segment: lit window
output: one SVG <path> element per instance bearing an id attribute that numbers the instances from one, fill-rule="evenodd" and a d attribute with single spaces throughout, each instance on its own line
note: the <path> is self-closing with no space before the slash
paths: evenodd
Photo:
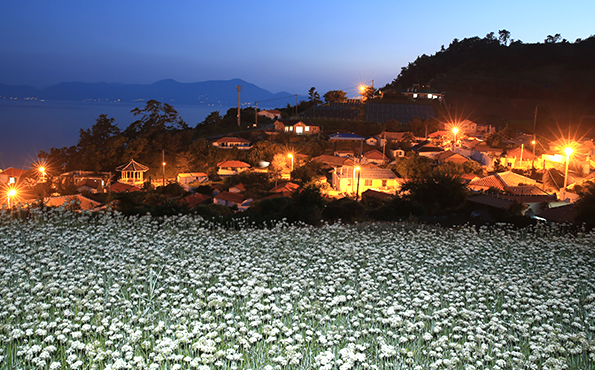
<path id="1" fill-rule="evenodd" d="M 14 177 L 10 177 L 9 179 L 9 183 L 12 184 L 16 183 L 16 178 Z"/>
<path id="2" fill-rule="evenodd" d="M 372 185 L 372 180 L 370 179 L 366 179 L 364 183 L 364 186 L 369 187 L 373 186 Z"/>
<path id="3" fill-rule="evenodd" d="M 309 126 L 306 126 L 305 129 L 306 132 L 309 132 L 309 128 L 310 130 Z"/>
<path id="4" fill-rule="evenodd" d="M 296 133 L 298 134 L 302 134 L 303 132 L 303 127 L 298 126 L 297 128 L 296 126 Z"/>
<path id="5" fill-rule="evenodd" d="M 428 94 L 428 99 L 432 99 L 433 97 L 433 95 L 432 94 Z"/>
<path id="6" fill-rule="evenodd" d="M 418 94 L 416 93 L 414 93 L 413 96 L 414 99 L 418 97 Z"/>

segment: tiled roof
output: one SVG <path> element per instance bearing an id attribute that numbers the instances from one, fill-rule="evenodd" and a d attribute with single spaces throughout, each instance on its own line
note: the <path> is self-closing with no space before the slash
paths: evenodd
<path id="1" fill-rule="evenodd" d="M 213 199 L 211 197 L 203 194 L 198 193 L 194 193 L 196 194 L 189 195 L 181 199 L 180 202 L 188 204 L 189 207 L 192 208 L 196 206 L 207 202 L 211 199 Z"/>
<path id="2" fill-rule="evenodd" d="M 101 184 L 101 182 L 97 180 L 91 179 L 85 179 L 85 180 L 78 183 L 76 185 L 77 188 L 85 186 L 95 189 L 99 188 Z"/>
<path id="3" fill-rule="evenodd" d="M 130 192 L 142 190 L 140 188 L 133 185 L 116 182 L 109 187 L 109 191 L 116 192 Z"/>
<path id="4" fill-rule="evenodd" d="M 469 202 L 485 205 L 493 207 L 502 209 L 510 207 L 515 201 L 495 197 L 488 195 L 478 195 L 476 196 L 471 196 L 466 200 Z"/>
<path id="5" fill-rule="evenodd" d="M 350 159 L 345 157 L 341 157 L 329 155 L 322 155 L 315 157 L 312 159 L 313 161 L 329 165 L 336 166 L 342 166 L 348 164 L 348 162 L 351 166 L 354 162 Z"/>
<path id="6" fill-rule="evenodd" d="M 149 167 L 148 167 L 137 162 L 133 159 L 131 159 L 129 163 L 120 166 L 116 168 L 117 171 L 126 172 L 145 172 L 149 170 Z"/>
<path id="7" fill-rule="evenodd" d="M 290 193 L 298 189 L 299 187 L 300 186 L 296 184 L 291 182 L 286 182 L 288 183 L 280 184 L 269 191 L 274 192 L 290 192 Z"/>
<path id="8" fill-rule="evenodd" d="M 224 137 L 214 141 L 214 143 L 250 143 L 250 141 L 246 139 L 235 137 Z"/>
<path id="9" fill-rule="evenodd" d="M 388 158 L 381 152 L 375 149 L 374 149 L 364 153 L 364 157 L 368 159 L 379 160 L 388 160 Z"/>
<path id="10" fill-rule="evenodd" d="M 250 164 L 241 161 L 235 160 L 227 160 L 229 161 L 224 161 L 217 164 L 218 167 L 223 168 L 231 167 L 232 168 L 247 168 L 251 167 Z"/>
<path id="11" fill-rule="evenodd" d="M 0 174 L 5 175 L 11 177 L 19 177 L 27 173 L 27 171 L 10 167 L 5 170 L 0 172 Z"/>
<path id="12" fill-rule="evenodd" d="M 80 203 L 80 210 L 90 210 L 97 207 L 101 204 L 93 200 L 85 197 L 79 194 L 75 194 L 77 195 L 72 195 L 55 197 L 51 197 L 46 201 L 45 205 L 49 207 L 58 207 L 63 205 L 66 203 L 76 202 Z"/>
<path id="13" fill-rule="evenodd" d="M 520 158 L 521 156 L 521 148 L 517 148 L 507 151 L 507 152 L 506 156 L 511 158 L 513 157 Z M 522 151 L 522 158 L 525 160 L 530 160 L 534 158 L 535 157 L 531 151 L 526 149 L 525 147 Z"/>
<path id="14" fill-rule="evenodd" d="M 221 192 L 214 197 L 215 199 L 219 199 L 238 204 L 241 204 L 244 200 L 248 199 L 245 196 L 237 193 L 225 192 Z"/>
<path id="15" fill-rule="evenodd" d="M 362 197 L 369 197 L 378 199 L 383 200 L 394 197 L 394 195 L 387 193 L 371 189 L 368 189 L 362 193 Z"/>

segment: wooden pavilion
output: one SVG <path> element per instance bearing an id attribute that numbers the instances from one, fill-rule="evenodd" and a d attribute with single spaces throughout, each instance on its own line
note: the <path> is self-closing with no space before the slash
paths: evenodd
<path id="1" fill-rule="evenodd" d="M 127 184 L 138 185 L 142 185 L 144 182 L 144 177 L 143 179 L 144 172 L 148 171 L 150 168 L 137 162 L 132 158 L 128 163 L 120 166 L 115 169 L 122 173 L 119 182 Z"/>

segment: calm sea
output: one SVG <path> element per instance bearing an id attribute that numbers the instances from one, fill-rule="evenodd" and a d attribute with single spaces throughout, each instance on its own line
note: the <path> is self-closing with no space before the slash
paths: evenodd
<path id="1" fill-rule="evenodd" d="M 0 100 L 0 169 L 11 167 L 23 169 L 29 169 L 31 162 L 35 161 L 39 150 L 49 151 L 52 147 L 59 148 L 78 144 L 79 130 L 90 128 L 96 121 L 100 114 L 106 114 L 110 117 L 114 118 L 120 129 L 124 129 L 135 120 L 131 110 L 138 107 L 142 108 L 145 104 L 113 103 L 26 101 L 14 101 Z M 223 116 L 230 107 L 216 106 L 196 106 L 172 104 L 189 126 L 193 127 L 212 112 L 218 110 Z"/>

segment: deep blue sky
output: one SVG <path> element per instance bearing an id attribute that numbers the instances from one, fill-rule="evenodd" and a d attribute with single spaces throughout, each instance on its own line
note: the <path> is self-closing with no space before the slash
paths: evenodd
<path id="1" fill-rule="evenodd" d="M 594 34 L 595 1 L 580 0 L 554 1 L 461 1 L 404 1 L 400 0 L 372 1 L 279 0 L 271 1 L 215 1 L 193 0 L 155 1 L 18 0 L 2 2 L 0 15 L 0 83 L 15 85 L 27 84 L 40 87 L 67 81 L 139 83 L 146 84 L 169 78 L 184 82 L 240 78 L 273 92 L 285 91 L 304 94 L 314 85 L 321 94 L 334 89 L 351 90 L 359 83 L 374 81 L 377 88 L 395 79 L 401 68 L 421 54 L 432 54 L 456 38 L 480 36 L 503 29 L 510 30 L 512 38 L 528 43 L 542 42 L 547 36 L 558 33 L 571 42 Z"/>

